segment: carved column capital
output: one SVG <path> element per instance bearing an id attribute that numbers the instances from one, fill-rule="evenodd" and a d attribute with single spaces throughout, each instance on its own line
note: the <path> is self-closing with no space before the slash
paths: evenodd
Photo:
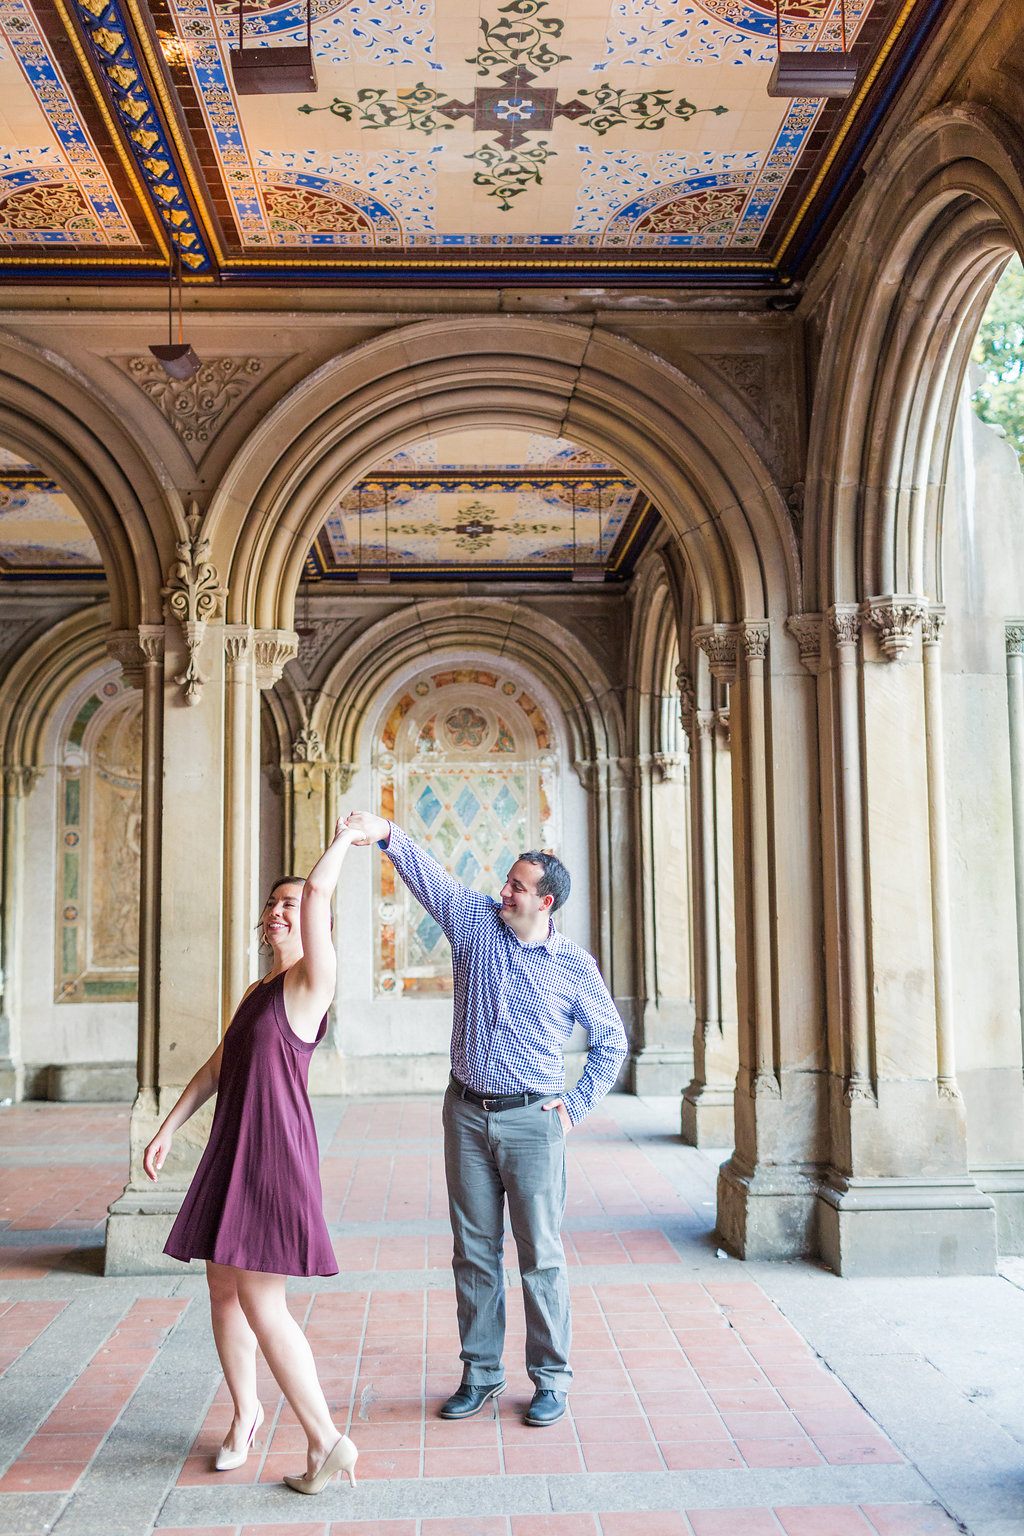
<path id="1" fill-rule="evenodd" d="M 728 684 L 735 683 L 739 643 L 739 635 L 736 625 L 714 624 L 694 628 L 693 639 L 706 656 L 713 676 L 722 683 Z"/>
<path id="2" fill-rule="evenodd" d="M 683 779 L 686 759 L 682 754 L 668 753 L 657 753 L 652 756 L 651 763 L 658 780 L 663 783 L 680 783 Z"/>
<path id="3" fill-rule="evenodd" d="M 797 643 L 801 663 L 810 674 L 815 675 L 820 671 L 823 618 L 822 613 L 803 613 L 789 615 L 785 621 L 785 628 Z"/>
<path id="4" fill-rule="evenodd" d="M 225 656 L 229 666 L 234 666 L 247 660 L 253 649 L 253 631 L 248 625 L 224 625 L 222 634 Z"/>
<path id="5" fill-rule="evenodd" d="M 891 660 L 901 660 L 913 643 L 914 627 L 928 611 L 928 603 L 922 598 L 906 594 L 891 594 L 885 596 L 868 598 L 864 606 L 864 616 L 878 633 L 880 646 L 886 657 Z"/>
<path id="6" fill-rule="evenodd" d="M 848 645 L 856 645 L 859 638 L 861 623 L 861 612 L 856 604 L 836 603 L 828 611 L 827 616 L 830 633 L 837 648 Z"/>
<path id="7" fill-rule="evenodd" d="M 740 638 L 747 661 L 763 661 L 767 655 L 770 633 L 770 626 L 768 620 L 744 620 L 740 626 Z"/>
<path id="8" fill-rule="evenodd" d="M 298 637 L 293 631 L 276 629 L 254 630 L 254 651 L 257 684 L 261 689 L 273 686 L 281 677 L 284 665 L 298 654 Z"/>
<path id="9" fill-rule="evenodd" d="M 925 647 L 936 647 L 941 644 L 942 632 L 945 622 L 946 614 L 944 606 L 939 604 L 932 604 L 927 606 L 921 622 L 922 626 L 922 642 Z"/>
<path id="10" fill-rule="evenodd" d="M 140 625 L 138 629 L 138 643 L 146 664 L 151 665 L 162 663 L 165 652 L 166 634 L 164 625 Z"/>
<path id="11" fill-rule="evenodd" d="M 356 772 L 356 764 L 346 761 L 337 761 L 327 765 L 326 771 L 328 777 L 338 794 L 346 794 L 351 786 Z"/>
<path id="12" fill-rule="evenodd" d="M 1005 644 L 1007 656 L 1024 656 L 1024 620 L 1012 620 L 1005 623 Z"/>
<path id="13" fill-rule="evenodd" d="M 106 652 L 119 664 L 125 684 L 133 688 L 142 688 L 146 658 L 140 644 L 138 631 L 134 629 L 111 631 L 106 638 Z"/>
<path id="14" fill-rule="evenodd" d="M 4 765 L 0 770 L 0 780 L 5 798 L 18 799 L 26 797 L 42 775 L 42 770 L 38 767 L 18 765 Z"/>
<path id="15" fill-rule="evenodd" d="M 731 721 L 730 712 L 728 708 L 715 711 L 714 716 L 714 728 L 721 735 L 723 744 L 726 748 L 731 745 Z"/>
<path id="16" fill-rule="evenodd" d="M 695 711 L 694 722 L 697 735 L 702 742 L 712 740 L 717 722 L 717 713 L 713 711 Z"/>
<path id="17" fill-rule="evenodd" d="M 696 689 L 691 675 L 686 667 L 681 664 L 676 667 L 676 679 L 679 691 L 680 719 L 684 730 L 689 737 L 693 728 L 693 717 L 696 707 Z"/>

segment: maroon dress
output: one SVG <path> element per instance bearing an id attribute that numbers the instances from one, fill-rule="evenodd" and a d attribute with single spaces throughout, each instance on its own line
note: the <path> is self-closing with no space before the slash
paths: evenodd
<path id="1" fill-rule="evenodd" d="M 313 1042 L 302 1041 L 291 1029 L 284 1009 L 283 973 L 256 987 L 240 1004 L 224 1037 L 217 1100 L 209 1141 L 163 1251 L 184 1262 L 196 1257 L 251 1271 L 300 1276 L 329 1276 L 339 1272 L 323 1216 L 318 1147 L 307 1089 L 309 1065 L 313 1051 L 326 1031 L 326 1015 Z"/>

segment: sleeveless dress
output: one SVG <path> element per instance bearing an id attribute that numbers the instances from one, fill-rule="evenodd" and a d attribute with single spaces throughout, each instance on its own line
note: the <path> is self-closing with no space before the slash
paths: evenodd
<path id="1" fill-rule="evenodd" d="M 205 1259 L 251 1271 L 299 1276 L 330 1276 L 339 1272 L 323 1215 L 318 1146 L 307 1090 L 310 1056 L 326 1031 L 326 1015 L 313 1042 L 304 1042 L 291 1030 L 283 1004 L 283 973 L 256 987 L 240 1004 L 225 1035 L 216 1104 L 209 1141 L 163 1251 L 178 1260 Z"/>

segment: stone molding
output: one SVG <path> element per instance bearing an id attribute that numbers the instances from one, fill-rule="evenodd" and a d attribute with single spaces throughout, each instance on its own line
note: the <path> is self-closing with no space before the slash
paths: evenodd
<path id="1" fill-rule="evenodd" d="M 200 703 L 202 689 L 207 679 L 199 669 L 198 656 L 206 624 L 220 616 L 227 592 L 220 585 L 217 569 L 210 559 L 210 541 L 202 535 L 202 517 L 194 501 L 186 515 L 186 537 L 177 543 L 178 559 L 171 564 L 166 586 L 162 590 L 170 615 L 180 623 L 185 639 L 188 655 L 186 669 L 174 679 L 183 689 L 185 701 L 189 706 Z"/>
<path id="2" fill-rule="evenodd" d="M 878 633 L 880 646 L 888 660 L 902 660 L 913 643 L 914 627 L 929 613 L 929 605 L 925 599 L 909 594 L 891 594 L 886 596 L 868 598 L 863 607 L 864 617 Z"/>
<path id="3" fill-rule="evenodd" d="M 784 627 L 797 643 L 801 665 L 812 675 L 817 675 L 821 667 L 821 652 L 823 633 L 823 615 L 819 613 L 799 613 L 790 615 L 784 621 Z"/>
<path id="4" fill-rule="evenodd" d="M 736 625 L 714 624 L 697 627 L 693 631 L 693 640 L 704 653 L 707 658 L 712 675 L 719 681 L 729 685 L 736 681 L 739 646 L 739 631 Z"/>

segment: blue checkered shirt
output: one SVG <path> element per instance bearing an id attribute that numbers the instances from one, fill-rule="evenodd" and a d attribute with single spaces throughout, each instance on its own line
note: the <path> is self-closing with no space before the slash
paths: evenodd
<path id="1" fill-rule="evenodd" d="M 451 1066 L 455 1078 L 477 1093 L 498 1095 L 527 1091 L 560 1096 L 572 1123 L 581 1121 L 613 1085 L 628 1048 L 624 1028 L 593 957 L 551 927 L 546 940 L 525 946 L 501 918 L 501 903 L 462 885 L 392 823 L 389 838 L 381 843 L 406 886 L 441 927 L 453 950 L 454 996 Z M 576 1022 L 588 1032 L 590 1046 L 586 1068 L 577 1086 L 566 1094 L 563 1051 Z"/>

